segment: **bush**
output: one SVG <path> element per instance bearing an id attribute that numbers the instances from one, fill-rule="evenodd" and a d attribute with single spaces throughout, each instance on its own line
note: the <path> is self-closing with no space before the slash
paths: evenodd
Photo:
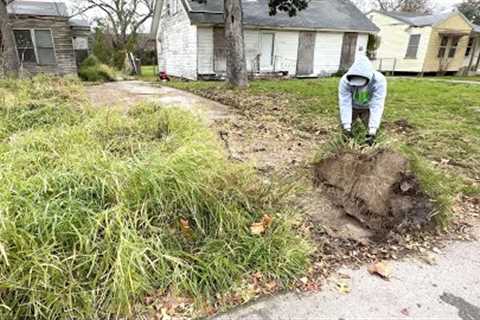
<path id="1" fill-rule="evenodd" d="M 100 63 L 100 62 L 95 56 L 91 55 L 84 61 L 80 67 L 79 76 L 82 80 L 95 82 L 100 81 L 114 81 L 116 78 L 116 73 L 114 69 L 105 64 Z"/>
<path id="2" fill-rule="evenodd" d="M 130 315 L 144 295 L 155 290 L 194 297 L 199 303 L 230 290 L 249 274 L 261 271 L 266 277 L 287 281 L 306 268 L 309 246 L 293 232 L 289 210 L 281 205 L 284 194 L 255 175 L 251 168 L 230 163 L 213 134 L 189 113 L 175 109 L 164 110 L 150 104 L 134 109 L 127 115 L 105 111 L 84 112 L 80 118 L 76 107 L 69 111 L 65 98 L 65 108 L 56 113 L 58 119 L 54 121 L 55 108 L 44 107 L 53 117 L 34 117 L 29 115 L 30 109 L 21 107 L 15 111 L 15 119 L 29 119 L 9 133 L 0 145 L 0 276 L 0 319 L 106 319 L 114 315 Z M 273 222 L 264 235 L 251 235 L 249 227 L 266 213 L 272 214 Z"/>

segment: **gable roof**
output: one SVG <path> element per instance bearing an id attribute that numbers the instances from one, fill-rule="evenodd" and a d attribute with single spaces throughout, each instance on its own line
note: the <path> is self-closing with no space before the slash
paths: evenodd
<path id="1" fill-rule="evenodd" d="M 268 0 L 242 0 L 244 25 L 251 26 L 292 29 L 329 30 L 349 31 L 373 33 L 379 31 L 378 27 L 372 22 L 349 0 L 311 0 L 308 5 L 308 8 L 299 12 L 293 17 L 289 17 L 287 13 L 279 12 L 274 16 L 269 16 Z M 190 0 L 182 0 L 183 4 L 190 18 L 192 24 L 201 25 L 223 25 L 224 4 L 223 0 L 208 0 L 202 3 Z M 154 25 L 152 25 L 152 33 L 155 33 L 158 25 L 159 16 L 154 18 Z M 157 0 L 157 8 L 162 1 Z M 160 7 L 156 13 L 160 14 Z"/>
<path id="2" fill-rule="evenodd" d="M 432 26 L 437 24 L 445 20 L 454 15 L 459 15 L 466 20 L 467 23 L 471 24 L 459 11 L 455 11 L 445 12 L 437 14 L 426 14 L 411 12 L 385 11 L 381 11 L 375 10 L 372 12 L 377 12 L 398 20 L 411 26 L 415 27 L 419 27 Z"/>

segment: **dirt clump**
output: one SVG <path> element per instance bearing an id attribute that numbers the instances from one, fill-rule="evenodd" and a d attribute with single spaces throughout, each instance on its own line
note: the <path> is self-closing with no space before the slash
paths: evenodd
<path id="1" fill-rule="evenodd" d="M 374 238 L 378 240 L 388 237 L 390 233 L 413 227 L 418 228 L 430 224 L 434 208 L 433 203 L 422 190 L 415 175 L 409 170 L 409 161 L 403 156 L 395 152 L 387 150 L 379 150 L 369 154 L 359 153 L 351 151 L 343 151 L 314 164 L 314 179 L 316 185 L 322 186 L 321 190 L 326 192 L 329 198 L 349 216 L 355 218 L 365 227 L 374 232 Z"/>

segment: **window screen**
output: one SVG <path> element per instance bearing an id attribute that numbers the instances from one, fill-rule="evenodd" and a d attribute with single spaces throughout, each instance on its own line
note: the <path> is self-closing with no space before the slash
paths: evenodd
<path id="1" fill-rule="evenodd" d="M 406 58 L 416 59 L 420 41 L 421 35 L 410 35 L 406 56 Z"/>
<path id="2" fill-rule="evenodd" d="M 18 55 L 20 62 L 31 62 L 36 63 L 35 51 L 34 48 L 30 30 L 14 30 L 14 33 Z"/>
<path id="3" fill-rule="evenodd" d="M 40 66 L 41 65 L 51 65 L 56 63 L 55 56 L 53 41 L 52 35 L 50 30 L 35 30 L 35 40 L 37 51 Z"/>

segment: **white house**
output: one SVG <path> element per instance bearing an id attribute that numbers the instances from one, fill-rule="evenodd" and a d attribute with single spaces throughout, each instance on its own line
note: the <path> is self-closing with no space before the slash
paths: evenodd
<path id="1" fill-rule="evenodd" d="M 471 71 L 478 70 L 480 46 L 478 27 L 470 23 L 467 18 L 459 12 L 455 11 L 432 15 L 427 15 L 419 13 L 391 12 L 373 11 L 366 15 L 381 29 L 378 35 L 381 39 L 381 43 L 376 55 L 377 61 L 377 68 L 383 71 L 410 72 L 415 73 L 427 73 L 466 72 L 469 66 Z"/>
<path id="2" fill-rule="evenodd" d="M 312 0 L 306 10 L 300 12 L 293 18 L 282 12 L 270 17 L 267 0 L 243 0 L 244 26 L 244 37 L 248 71 L 255 73 L 286 72 L 290 75 L 305 76 L 315 76 L 331 74 L 347 69 L 353 62 L 356 54 L 366 54 L 368 35 L 376 33 L 380 30 L 357 8 L 348 0 Z M 208 0 L 203 3 L 190 0 L 157 0 L 151 32 L 157 40 L 159 70 L 171 75 L 190 79 L 222 75 L 226 72 L 225 42 L 223 24 L 223 0 Z"/>

